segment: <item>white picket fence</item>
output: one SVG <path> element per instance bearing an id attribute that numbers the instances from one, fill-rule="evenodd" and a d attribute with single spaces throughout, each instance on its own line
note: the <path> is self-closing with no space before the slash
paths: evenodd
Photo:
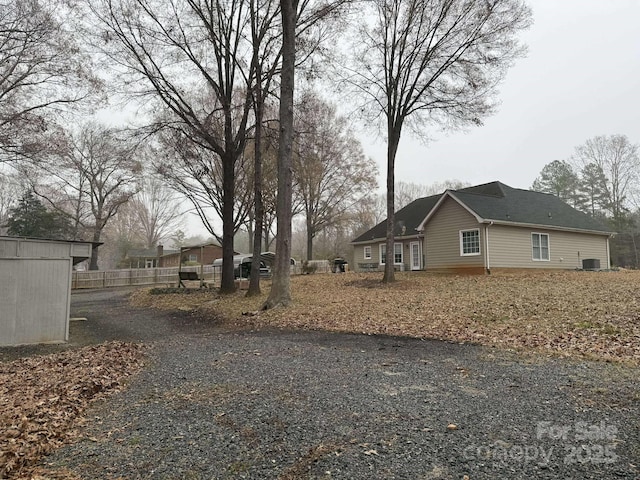
<path id="1" fill-rule="evenodd" d="M 72 289 L 88 289 L 131 286 L 158 285 L 177 286 L 179 267 L 167 267 L 165 268 L 149 268 L 96 271 L 74 271 L 72 278 Z M 194 266 L 183 267 L 179 270 L 197 272 L 199 278 L 203 278 L 206 283 L 211 286 L 219 286 L 221 275 L 221 267 L 210 265 Z M 324 261 L 323 265 L 318 265 L 317 273 L 331 273 L 330 262 Z M 302 274 L 301 264 L 291 265 L 291 275 Z"/>

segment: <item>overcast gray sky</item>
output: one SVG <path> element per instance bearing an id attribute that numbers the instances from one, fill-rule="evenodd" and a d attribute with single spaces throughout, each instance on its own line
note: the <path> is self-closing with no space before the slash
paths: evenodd
<path id="1" fill-rule="evenodd" d="M 529 0 L 534 16 L 534 25 L 521 35 L 528 48 L 528 55 L 518 61 L 508 73 L 499 93 L 501 105 L 497 114 L 487 119 L 483 127 L 476 127 L 466 133 L 437 134 L 437 140 L 425 145 L 409 136 L 409 131 L 404 132 L 396 161 L 396 180 L 424 184 L 451 179 L 457 179 L 476 184 L 499 180 L 513 187 L 528 189 L 545 164 L 557 159 L 568 159 L 576 146 L 597 135 L 624 134 L 634 143 L 640 143 L 640 0 Z M 386 147 L 383 140 L 365 143 L 365 153 L 377 160 L 381 173 L 378 184 L 382 187 L 386 181 Z"/>

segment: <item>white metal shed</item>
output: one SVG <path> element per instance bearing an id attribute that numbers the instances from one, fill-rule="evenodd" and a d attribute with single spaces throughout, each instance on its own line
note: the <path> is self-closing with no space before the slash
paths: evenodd
<path id="1" fill-rule="evenodd" d="M 11 237 L 0 236 L 0 346 L 40 343 L 56 343 L 68 341 L 72 266 L 91 256 L 92 243 Z"/>

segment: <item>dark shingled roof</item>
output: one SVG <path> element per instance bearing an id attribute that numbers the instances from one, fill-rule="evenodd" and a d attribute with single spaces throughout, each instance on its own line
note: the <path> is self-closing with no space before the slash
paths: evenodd
<path id="1" fill-rule="evenodd" d="M 403 236 L 401 227 L 405 226 L 405 231 L 404 235 L 413 235 L 417 234 L 416 228 L 424 219 L 428 213 L 435 205 L 443 194 L 436 195 L 417 199 L 395 213 L 395 236 Z M 386 219 L 373 228 L 356 238 L 353 242 L 362 242 L 374 239 L 386 238 Z"/>
<path id="2" fill-rule="evenodd" d="M 610 233 L 610 229 L 588 215 L 571 207 L 554 195 L 513 188 L 498 181 L 452 191 L 450 193 L 483 220 L 499 222 L 508 222 L 597 232 Z M 402 226 L 406 226 L 405 235 L 412 235 L 416 233 L 416 229 L 444 194 L 417 199 L 396 213 L 395 236 L 402 236 Z M 386 234 L 386 220 L 354 239 L 353 243 L 385 238 Z"/>
<path id="3" fill-rule="evenodd" d="M 610 233 L 610 229 L 588 215 L 573 208 L 554 195 L 520 189 L 513 188 L 499 182 L 493 182 L 489 184 L 472 187 L 451 192 L 454 196 L 480 217 L 485 220 L 500 222 L 511 222 L 570 229 Z"/>

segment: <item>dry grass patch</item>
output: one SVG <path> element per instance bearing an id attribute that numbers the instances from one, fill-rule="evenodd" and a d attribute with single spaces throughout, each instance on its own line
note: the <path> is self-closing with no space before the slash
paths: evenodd
<path id="1" fill-rule="evenodd" d="M 197 308 L 202 312 L 222 314 L 231 321 L 249 323 L 253 325 L 432 338 L 460 342 L 469 342 L 513 348 L 531 348 L 564 355 L 576 355 L 640 363 L 640 272 L 569 272 L 501 273 L 483 276 L 437 275 L 419 272 L 397 274 L 397 282 L 388 286 L 381 283 L 381 274 L 305 275 L 291 278 L 294 302 L 289 308 L 263 312 L 255 316 L 242 316 L 243 313 L 257 311 L 265 297 L 246 299 L 243 292 L 224 297 L 206 291 L 198 302 L 192 295 L 175 296 L 171 303 L 173 308 Z M 154 299 L 143 291 L 133 300 L 139 305 L 143 296 L 147 305 L 163 305 L 166 300 Z"/>

